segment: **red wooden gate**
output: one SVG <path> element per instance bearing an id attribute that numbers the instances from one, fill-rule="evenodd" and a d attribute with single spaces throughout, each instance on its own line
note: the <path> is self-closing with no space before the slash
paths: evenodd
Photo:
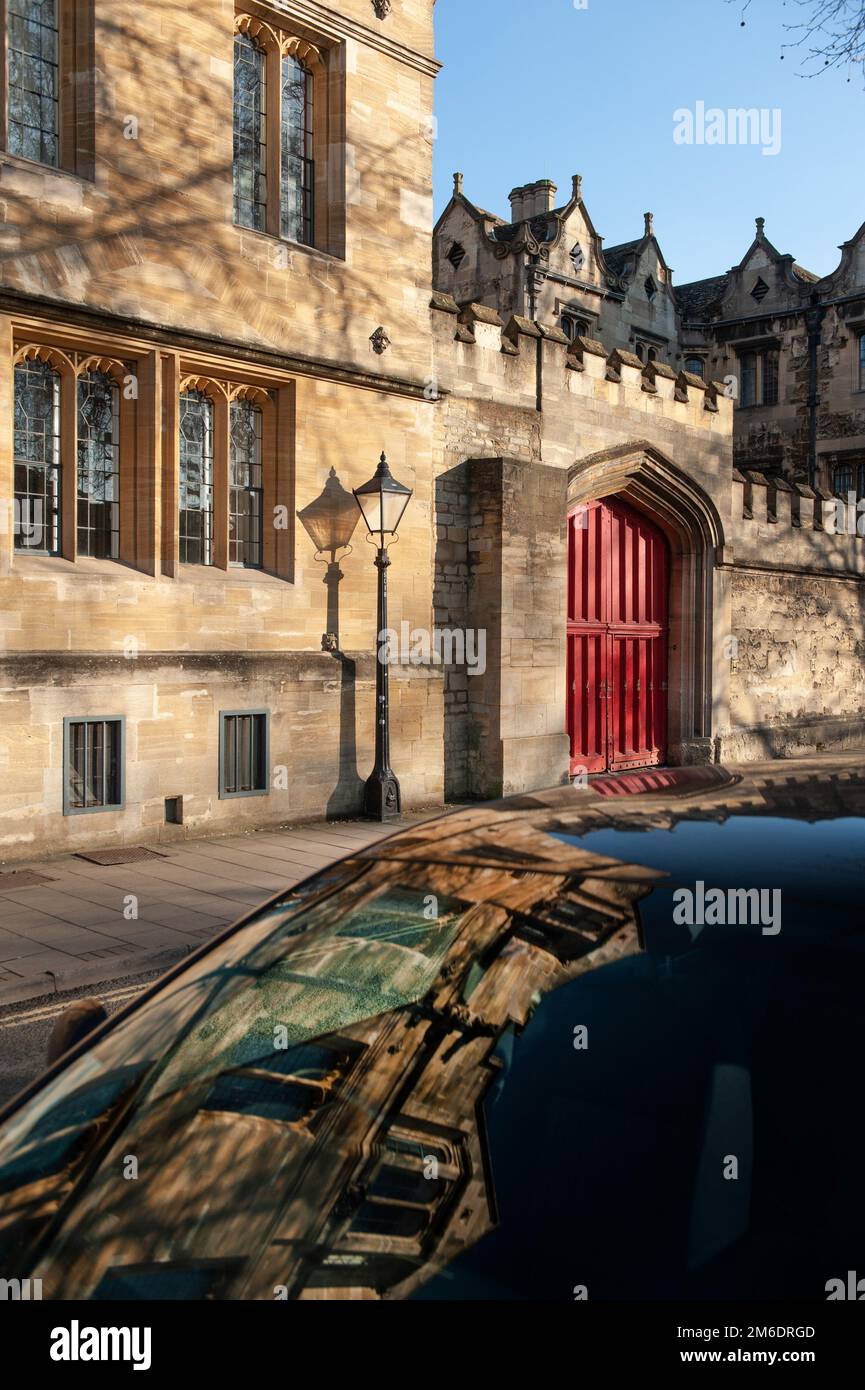
<path id="1" fill-rule="evenodd" d="M 571 744 L 571 771 L 585 766 L 590 772 L 648 766 L 665 761 L 667 712 L 667 639 L 668 547 L 662 532 L 625 503 L 613 498 L 583 505 L 569 517 L 568 634 L 568 728 Z"/>

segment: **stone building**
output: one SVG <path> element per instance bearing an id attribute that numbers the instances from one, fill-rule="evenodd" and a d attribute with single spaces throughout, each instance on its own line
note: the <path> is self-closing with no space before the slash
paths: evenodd
<path id="1" fill-rule="evenodd" d="M 350 500 L 385 450 L 395 475 L 413 490 L 390 567 L 390 626 L 423 652 L 436 626 L 463 639 L 440 660 L 404 658 L 391 670 L 392 761 L 408 806 L 560 783 L 576 770 L 698 762 L 849 745 L 862 735 L 862 540 L 833 533 L 823 494 L 768 470 L 733 471 L 734 407 L 697 314 L 688 330 L 649 216 L 641 240 L 603 250 L 576 181 L 563 212 L 547 182 L 515 191 L 509 224 L 472 206 L 459 188 L 432 235 L 433 0 L 240 0 L 181 6 L 174 0 L 9 0 L 0 166 L 0 857 L 10 860 L 358 810 L 374 752 L 376 573 Z M 855 420 L 839 397 L 833 408 L 853 449 Z M 863 283 L 852 244 L 843 283 Z"/>
<path id="2" fill-rule="evenodd" d="M 756 235 L 741 261 L 726 273 L 677 286 L 654 233 L 652 213 L 645 213 L 643 238 L 605 248 L 583 200 L 581 177 L 574 176 L 570 200 L 555 207 L 557 187 L 547 179 L 512 190 L 510 222 L 478 208 L 463 194 L 462 175 L 456 175 L 453 198 L 437 224 L 434 253 L 435 285 L 462 303 L 477 300 L 495 308 L 504 319 L 514 314 L 557 325 L 569 339 L 582 335 L 631 352 L 645 362 L 659 359 L 706 380 L 722 380 L 735 400 L 734 461 L 738 468 L 811 484 L 825 491 L 865 496 L 865 222 L 842 248 L 838 269 L 822 279 L 777 250 L 766 236 L 764 218 L 756 218 Z"/>

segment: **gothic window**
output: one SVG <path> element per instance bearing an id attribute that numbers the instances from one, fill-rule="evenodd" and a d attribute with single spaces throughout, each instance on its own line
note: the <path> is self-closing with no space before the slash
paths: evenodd
<path id="1" fill-rule="evenodd" d="M 569 254 L 575 272 L 578 273 L 584 268 L 585 260 L 585 255 L 583 249 L 579 243 L 575 243 Z"/>
<path id="2" fill-rule="evenodd" d="M 55 555 L 60 549 L 61 462 L 60 451 L 60 376 L 50 364 L 32 359 L 16 366 L 14 378 L 14 457 L 15 547 Z"/>
<path id="3" fill-rule="evenodd" d="M 230 439 L 229 480 L 230 500 L 229 563 L 254 568 L 262 566 L 262 450 L 263 418 L 261 408 L 249 400 L 235 400 L 230 407 Z"/>
<path id="4" fill-rule="evenodd" d="M 78 382 L 77 471 L 77 519 L 78 553 L 85 556 L 116 559 L 119 553 L 119 436 L 119 387 L 107 374 L 97 371 L 82 373 Z"/>
<path id="5" fill-rule="evenodd" d="M 58 166 L 60 162 L 59 74 L 59 0 L 7 0 L 7 94 L 8 108 L 7 147 L 10 153 L 44 164 Z"/>
<path id="6" fill-rule="evenodd" d="M 234 222 L 263 232 L 266 228 L 267 190 L 267 133 L 266 54 L 248 35 L 240 33 L 235 36 L 234 49 L 234 143 L 233 170 L 234 192 Z"/>
<path id="7" fill-rule="evenodd" d="M 281 233 L 284 238 L 312 245 L 314 222 L 313 202 L 314 192 L 313 130 L 313 87 L 311 74 L 296 57 L 289 55 L 282 59 L 281 169 Z"/>
<path id="8" fill-rule="evenodd" d="M 566 313 L 560 317 L 560 326 L 565 335 L 570 341 L 574 341 L 578 337 L 588 338 L 590 334 L 588 322 Z"/>
<path id="9" fill-rule="evenodd" d="M 213 564 L 214 505 L 213 496 L 214 452 L 213 402 L 200 390 L 189 390 L 182 394 L 180 400 L 180 464 L 179 507 L 180 515 L 179 538 L 181 563 L 208 565 Z"/>
<path id="10" fill-rule="evenodd" d="M 652 301 L 657 293 L 657 285 L 651 274 L 645 280 L 644 285 L 646 296 L 649 301 Z"/>
<path id="11" fill-rule="evenodd" d="M 316 244 L 316 123 L 314 115 L 316 81 L 314 69 L 322 76 L 324 71 L 320 56 L 312 46 L 248 15 L 240 15 L 234 49 L 234 138 L 233 157 L 234 223 L 306 245 Z"/>
<path id="12" fill-rule="evenodd" d="M 637 340 L 634 350 L 636 355 L 640 361 L 647 364 L 657 361 L 657 348 L 643 341 Z"/>

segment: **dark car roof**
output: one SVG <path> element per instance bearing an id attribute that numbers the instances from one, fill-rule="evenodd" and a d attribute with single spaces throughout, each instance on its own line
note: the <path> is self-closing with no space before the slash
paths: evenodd
<path id="1" fill-rule="evenodd" d="M 356 855 L 356 859 L 392 858 L 409 861 L 562 872 L 563 840 L 593 836 L 601 830 L 641 831 L 643 839 L 632 843 L 629 863 L 665 871 L 664 856 L 658 852 L 658 838 L 644 832 L 673 830 L 681 822 L 700 821 L 724 825 L 734 821 L 729 838 L 757 839 L 782 871 L 788 858 L 774 831 L 776 820 L 790 820 L 805 826 L 834 819 L 865 816 L 865 751 L 838 758 L 814 757 L 749 765 L 732 771 L 722 766 L 651 769 L 590 779 L 586 787 L 565 786 L 519 795 L 463 809 L 404 830 Z M 586 856 L 579 868 L 598 857 L 585 850 L 577 852 Z"/>

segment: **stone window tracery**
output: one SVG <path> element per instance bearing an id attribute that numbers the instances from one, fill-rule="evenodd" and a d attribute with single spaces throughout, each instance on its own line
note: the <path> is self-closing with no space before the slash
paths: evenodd
<path id="1" fill-rule="evenodd" d="M 305 245 L 318 245 L 324 220 L 316 208 L 316 190 L 326 186 L 326 147 L 317 126 L 316 106 L 323 103 L 324 60 L 315 46 L 251 15 L 237 16 L 234 49 L 234 132 L 233 161 L 234 223 Z"/>

